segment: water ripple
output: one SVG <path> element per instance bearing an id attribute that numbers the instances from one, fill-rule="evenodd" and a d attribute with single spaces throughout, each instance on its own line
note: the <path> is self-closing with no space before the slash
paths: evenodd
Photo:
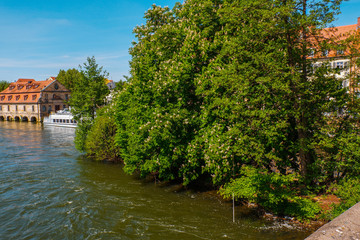
<path id="1" fill-rule="evenodd" d="M 297 229 L 282 229 L 277 227 L 277 223 L 266 222 L 253 216 L 238 215 L 236 223 L 232 223 L 232 211 L 229 205 L 192 193 L 175 193 L 171 187 L 158 187 L 153 184 L 144 183 L 130 176 L 125 175 L 119 165 L 99 163 L 86 160 L 76 151 L 73 144 L 74 129 L 44 128 L 39 124 L 7 122 L 0 122 L 0 239 L 164 239 L 302 239 L 310 233 L 305 230 Z"/>

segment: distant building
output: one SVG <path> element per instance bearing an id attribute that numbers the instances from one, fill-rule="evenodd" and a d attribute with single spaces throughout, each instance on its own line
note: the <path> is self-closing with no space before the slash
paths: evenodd
<path id="1" fill-rule="evenodd" d="M 0 93 L 0 120 L 17 121 L 33 121 L 31 122 L 41 121 L 52 112 L 57 112 L 58 110 L 62 110 L 68 107 L 67 103 L 66 103 L 70 96 L 70 91 L 68 90 L 53 77 L 51 77 L 44 81 L 36 81 L 33 79 L 19 79 L 15 82 L 11 83 L 8 88 L 1 92 Z"/>
<path id="2" fill-rule="evenodd" d="M 115 82 L 112 80 L 105 79 L 106 84 L 109 89 L 110 90 L 114 89 L 116 86 Z"/>
<path id="3" fill-rule="evenodd" d="M 342 85 L 350 90 L 348 91 L 359 93 L 359 89 L 357 83 L 353 83 L 353 79 L 351 78 L 355 75 L 354 73 L 359 71 L 358 67 L 354 63 L 356 59 L 351 59 L 350 54 L 351 56 L 350 49 L 342 48 L 334 49 L 324 49 L 320 52 L 316 52 L 315 50 L 320 48 L 315 45 L 313 50 L 310 54 L 309 58 L 314 59 L 313 66 L 316 68 L 323 64 L 327 64 L 332 68 L 336 68 L 340 70 L 336 77 L 340 78 L 344 78 Z M 321 31 L 320 36 L 317 38 L 321 40 L 332 39 L 334 41 L 339 43 L 344 40 L 351 35 L 356 34 L 360 31 L 360 17 L 359 17 L 356 24 L 335 27 L 333 28 L 327 28 Z M 357 46 L 358 49 L 360 46 Z M 314 39 L 314 43 L 316 42 Z"/>

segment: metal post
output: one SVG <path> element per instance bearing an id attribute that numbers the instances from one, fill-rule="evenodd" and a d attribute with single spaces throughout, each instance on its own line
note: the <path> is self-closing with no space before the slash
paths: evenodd
<path id="1" fill-rule="evenodd" d="M 234 193 L 232 193 L 233 203 L 233 222 L 235 222 L 235 206 Z"/>

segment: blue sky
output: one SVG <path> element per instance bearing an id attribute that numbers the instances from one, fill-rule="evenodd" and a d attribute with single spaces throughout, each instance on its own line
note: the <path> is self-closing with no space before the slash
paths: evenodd
<path id="1" fill-rule="evenodd" d="M 121 79 L 123 75 L 129 75 L 129 64 L 130 57 L 128 50 L 135 38 L 132 32 L 133 28 L 144 23 L 143 14 L 154 4 L 172 7 L 177 0 L 72 0 L 0 0 L 0 80 L 14 81 L 20 78 L 33 78 L 37 80 L 44 80 L 50 76 L 56 76 L 60 69 L 76 68 L 86 61 L 87 56 L 94 56 L 99 64 L 110 73 L 109 78 L 117 81 Z M 334 24 L 334 26 L 355 24 L 360 14 L 360 0 L 350 0 L 342 4 L 342 13 Z"/>

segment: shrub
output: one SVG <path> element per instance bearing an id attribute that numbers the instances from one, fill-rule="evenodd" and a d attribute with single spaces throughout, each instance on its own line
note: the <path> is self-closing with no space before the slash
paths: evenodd
<path id="1" fill-rule="evenodd" d="M 335 218 L 336 217 L 360 201 L 360 179 L 354 178 L 348 178 L 341 181 L 337 184 L 334 184 L 331 186 L 329 191 L 333 191 L 333 193 L 341 199 L 341 203 L 337 205 L 333 204 L 333 207 L 329 217 L 331 218 Z"/>
<path id="2" fill-rule="evenodd" d="M 280 214 L 297 217 L 299 219 L 310 219 L 315 218 L 320 211 L 321 210 L 318 204 L 309 199 L 299 196 L 296 189 L 293 185 L 297 180 L 297 176 L 294 174 L 282 175 L 276 172 L 268 173 L 257 169 L 253 167 L 242 167 L 242 176 L 233 180 L 220 189 L 220 194 L 228 198 L 234 194 L 236 199 L 245 199 L 251 202 L 255 202 L 266 209 L 271 211 L 276 214 Z"/>

